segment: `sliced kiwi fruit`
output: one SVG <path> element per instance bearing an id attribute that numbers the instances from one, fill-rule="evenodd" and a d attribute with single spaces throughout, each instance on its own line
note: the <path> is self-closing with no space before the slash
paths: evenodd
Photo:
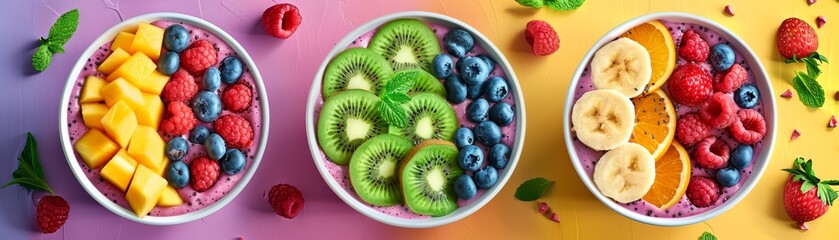
<path id="1" fill-rule="evenodd" d="M 447 94 L 446 90 L 443 84 L 436 77 L 429 73 L 423 70 L 416 68 L 413 69 L 408 69 L 400 70 L 394 73 L 394 77 L 397 74 L 409 72 L 415 72 L 417 76 L 413 88 L 410 89 L 408 93 L 409 95 L 413 95 L 424 92 L 436 94 L 444 98 Z M 383 91 L 379 93 L 382 95 Z"/>
<path id="2" fill-rule="evenodd" d="M 349 164 L 349 178 L 354 189 L 361 199 L 370 204 L 377 206 L 390 206 L 402 203 L 402 193 L 398 178 L 398 169 L 400 165 L 400 161 L 405 158 L 414 146 L 412 142 L 406 138 L 391 134 L 382 134 L 368 140 L 359 146 L 353 154 Z"/>
<path id="3" fill-rule="evenodd" d="M 411 97 L 410 101 L 402 105 L 408 117 L 408 125 L 404 128 L 400 128 L 392 125 L 388 128 L 390 133 L 395 134 L 409 138 L 416 144 L 428 139 L 451 140 L 458 126 L 458 121 L 453 109 L 446 99 L 436 94 L 430 93 L 419 93 Z"/>
<path id="4" fill-rule="evenodd" d="M 330 97 L 338 92 L 350 89 L 361 89 L 376 93 L 380 92 L 387 80 L 389 80 L 393 72 L 388 63 L 382 56 L 366 48 L 351 48 L 345 50 L 333 58 L 327 66 L 323 78 L 322 94 L 324 99 Z"/>
<path id="5" fill-rule="evenodd" d="M 373 137 L 388 132 L 387 123 L 381 118 L 377 108 L 380 102 L 379 97 L 369 91 L 353 89 L 341 92 L 327 99 L 320 110 L 317 128 L 317 134 L 318 142 L 325 155 L 333 162 L 340 165 L 347 165 L 354 151 L 364 142 Z"/>
<path id="6" fill-rule="evenodd" d="M 463 173 L 456 160 L 459 151 L 451 142 L 439 140 L 428 140 L 416 146 L 403 161 L 400 168 L 400 178 L 405 204 L 411 211 L 420 214 L 434 216 L 443 216 L 449 214 L 457 209 L 457 199 L 452 186 L 455 179 Z"/>
<path id="7" fill-rule="evenodd" d="M 376 33 L 371 40 L 368 48 L 384 57 L 391 66 L 394 71 L 411 68 L 420 68 L 428 72 L 431 72 L 433 58 L 441 52 L 438 39 L 429 27 L 424 23 L 416 19 L 399 19 L 390 22 L 382 26 Z"/>

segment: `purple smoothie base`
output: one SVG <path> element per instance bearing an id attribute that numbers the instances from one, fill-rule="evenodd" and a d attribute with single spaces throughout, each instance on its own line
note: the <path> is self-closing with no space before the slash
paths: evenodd
<path id="1" fill-rule="evenodd" d="M 254 96 L 250 106 L 246 111 L 236 113 L 224 110 L 221 115 L 238 115 L 250 121 L 254 132 L 253 144 L 249 148 L 240 149 L 245 155 L 247 160 L 244 169 L 237 174 L 229 175 L 220 172 L 217 182 L 209 189 L 203 192 L 197 192 L 189 185 L 177 191 L 184 201 L 182 205 L 170 207 L 156 207 L 148 214 L 152 216 L 175 216 L 197 211 L 213 204 L 222 198 L 236 186 L 250 167 L 255 157 L 256 149 L 261 138 L 261 113 L 257 85 L 247 65 L 244 65 L 242 76 L 238 82 L 243 82 L 252 88 Z M 82 70 L 71 93 L 71 98 L 69 102 L 67 119 L 70 141 L 74 144 L 88 129 L 84 124 L 78 100 L 80 92 L 86 77 L 92 75 L 104 78 L 105 75 L 95 70 L 111 53 L 110 46 L 112 42 L 107 42 L 97 50 L 93 54 L 87 61 L 87 65 Z M 89 181 L 108 199 L 126 209 L 131 210 L 124 197 L 124 192 L 100 176 L 101 167 L 96 169 L 92 169 L 82 162 L 81 157 L 74 151 L 76 158 Z M 209 41 L 217 48 L 220 60 L 228 56 L 239 56 L 222 39 L 210 32 L 185 23 L 161 20 L 151 23 L 164 29 L 173 24 L 179 24 L 185 27 L 190 33 L 191 41 L 202 39 Z M 183 159 L 188 165 L 195 157 L 207 155 L 205 149 L 201 144 L 189 143 L 189 154 Z M 198 121 L 198 125 L 203 125 L 213 130 L 212 123 L 205 123 Z M 160 133 L 165 142 L 175 136 L 170 136 Z M 221 94 L 227 85 L 222 83 L 222 87 L 215 93 Z M 194 76 L 196 80 L 200 83 L 202 76 Z M 189 135 L 183 135 L 185 139 Z"/>
<path id="2" fill-rule="evenodd" d="M 421 215 L 414 213 L 403 204 L 391 206 L 383 207 L 368 204 L 355 193 L 349 180 L 348 175 L 348 166 L 344 166 L 336 164 L 329 160 L 321 150 L 319 155 L 331 176 L 341 187 L 358 201 L 378 211 L 391 216 L 408 219 L 421 219 L 430 218 L 429 216 Z M 466 107 L 473 101 L 467 98 L 465 101 L 459 104 L 451 104 L 457 116 L 459 127 L 463 127 L 474 128 L 476 124 L 466 119 Z M 502 134 L 501 142 L 512 149 L 517 126 L 516 115 L 510 125 L 506 126 L 500 126 Z M 375 33 L 379 29 L 375 29 L 360 36 L 346 48 L 361 47 L 366 48 Z M 426 23 L 432 30 L 435 34 L 439 42 L 440 46 L 444 46 L 442 40 L 450 28 L 434 23 Z M 484 194 L 485 190 L 479 189 L 474 197 L 469 200 L 458 200 L 457 204 L 460 207 L 470 204 Z M 506 73 L 496 64 L 489 77 L 498 76 L 506 79 Z M 315 108 L 315 113 L 313 121 L 317 122 L 320 110 L 324 102 L 322 96 L 319 96 Z M 502 101 L 511 105 L 515 113 L 516 106 L 512 90 Z M 477 45 L 466 55 L 473 56 L 486 53 L 484 49 Z M 480 147 L 484 151 L 484 156 L 488 156 L 489 147 L 482 145 L 476 141 L 475 145 Z M 500 177 L 507 168 L 498 170 L 498 174 Z M 484 161 L 483 167 L 487 165 L 489 161 Z M 490 102 L 490 107 L 495 104 Z M 513 85 L 509 81 L 507 85 Z M 472 174 L 470 171 L 466 174 Z M 445 49 L 441 50 L 446 53 Z"/>
<path id="3" fill-rule="evenodd" d="M 682 196 L 681 200 L 670 208 L 663 210 L 642 200 L 625 204 L 617 203 L 627 209 L 646 216 L 665 218 L 678 218 L 692 216 L 705 212 L 722 205 L 730 199 L 750 176 L 756 160 L 763 147 L 763 140 L 752 145 L 754 150 L 753 159 L 747 167 L 740 171 L 741 177 L 739 182 L 734 186 L 722 188 L 719 199 L 709 207 L 700 208 L 692 205 L 686 196 Z M 710 47 L 720 43 L 729 43 L 715 32 L 705 27 L 695 24 L 669 22 L 660 20 L 669 30 L 677 47 L 684 32 L 692 29 L 708 42 Z M 576 139 L 576 135 L 572 130 L 573 144 L 579 160 L 586 172 L 587 176 L 591 179 L 595 164 L 605 152 L 594 151 Z M 594 90 L 588 68 L 582 73 L 574 93 L 575 102 L 586 92 Z M 740 51 L 735 48 L 735 62 L 741 65 L 749 73 L 747 83 L 755 84 L 756 79 L 749 65 L 744 59 Z M 727 143 L 732 150 L 739 144 L 726 130 L 713 129 L 712 134 Z M 716 171 L 702 168 L 692 158 L 692 176 L 707 176 L 713 178 Z M 699 107 L 680 106 L 674 103 L 679 117 L 687 113 L 697 111 Z M 763 114 L 763 97 L 753 109 Z M 708 72 L 714 73 L 710 64 L 706 63 L 699 64 Z M 678 66 L 688 62 L 677 55 L 676 62 Z M 692 152 L 696 147 L 685 147 L 688 152 Z M 667 92 L 666 85 L 661 87 Z M 571 126 L 570 117 L 567 124 Z"/>

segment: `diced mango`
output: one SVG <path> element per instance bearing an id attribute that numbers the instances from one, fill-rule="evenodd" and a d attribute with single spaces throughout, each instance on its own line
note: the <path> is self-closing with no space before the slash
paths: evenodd
<path id="1" fill-rule="evenodd" d="M 111 81 L 120 78 L 124 78 L 136 86 L 157 68 L 155 62 L 143 53 L 141 52 L 135 53 L 107 77 L 106 80 Z"/>
<path id="2" fill-rule="evenodd" d="M 159 167 L 155 169 L 150 169 L 154 172 L 161 176 L 165 176 L 166 169 L 168 168 L 170 161 L 166 156 L 164 152 L 159 159 L 160 159 L 160 163 L 158 165 Z"/>
<path id="3" fill-rule="evenodd" d="M 119 32 L 111 44 L 111 50 L 114 51 L 119 48 L 123 49 L 125 51 L 130 51 L 132 43 L 135 37 L 135 34 L 128 32 Z"/>
<path id="4" fill-rule="evenodd" d="M 102 117 L 101 122 L 107 134 L 116 141 L 119 146 L 123 147 L 127 147 L 138 125 L 137 122 L 136 115 L 130 107 L 123 101 L 119 101 L 112 106 L 106 114 Z"/>
<path id="5" fill-rule="evenodd" d="M 100 130 L 104 130 L 104 126 L 101 123 L 101 118 L 106 114 L 109 109 L 106 104 L 96 103 L 82 103 L 81 106 L 81 111 L 84 123 L 86 127 Z"/>
<path id="6" fill-rule="evenodd" d="M 177 206 L 183 204 L 184 202 L 183 200 L 175 188 L 171 186 L 167 186 L 163 191 L 162 195 L 158 201 L 157 205 L 161 207 L 168 207 Z"/>
<path id="7" fill-rule="evenodd" d="M 155 128 L 141 125 L 134 131 L 134 134 L 131 138 L 131 143 L 128 148 L 128 153 L 136 160 L 150 169 L 156 172 L 158 170 L 163 168 L 165 157 L 165 143 L 157 132 Z"/>
<path id="8" fill-rule="evenodd" d="M 149 213 L 156 205 L 168 183 L 164 178 L 156 174 L 144 165 L 138 165 L 130 184 L 125 197 L 127 202 L 132 208 L 136 215 L 141 218 Z"/>
<path id="9" fill-rule="evenodd" d="M 102 62 L 97 69 L 100 72 L 104 74 L 110 74 L 120 66 L 132 56 L 121 48 L 118 48 Z"/>
<path id="10" fill-rule="evenodd" d="M 170 77 L 158 71 L 153 71 L 146 79 L 140 82 L 137 86 L 140 89 L 145 92 L 160 95 L 165 85 L 169 81 Z"/>
<path id="11" fill-rule="evenodd" d="M 117 144 L 106 136 L 102 131 L 95 129 L 90 129 L 74 144 L 74 148 L 81 157 L 84 163 L 89 167 L 93 169 L 98 168 L 115 155 L 120 148 Z"/>
<path id="12" fill-rule="evenodd" d="M 145 106 L 138 109 L 134 109 L 138 122 L 141 125 L 149 126 L 155 129 L 157 129 L 159 126 L 163 116 L 164 108 L 161 98 L 157 95 L 152 94 L 148 93 L 142 93 L 145 102 Z"/>
<path id="13" fill-rule="evenodd" d="M 92 75 L 87 77 L 86 77 L 80 94 L 79 103 L 86 103 L 97 102 L 104 101 L 100 91 L 108 83 L 103 79 Z"/>
<path id="14" fill-rule="evenodd" d="M 137 167 L 138 162 L 131 157 L 123 148 L 101 169 L 101 176 L 124 192 L 128 187 L 130 182 Z"/>
<path id="15" fill-rule="evenodd" d="M 147 23 L 140 23 L 137 30 L 133 41 L 131 47 L 131 52 L 140 52 L 144 53 L 153 60 L 157 60 L 160 55 L 162 43 L 163 41 L 164 29 Z"/>
<path id="16" fill-rule="evenodd" d="M 144 98 L 143 98 L 141 90 L 124 79 L 117 79 L 102 88 L 100 92 L 106 104 L 111 107 L 119 101 L 123 101 L 133 109 L 138 109 L 145 106 Z"/>

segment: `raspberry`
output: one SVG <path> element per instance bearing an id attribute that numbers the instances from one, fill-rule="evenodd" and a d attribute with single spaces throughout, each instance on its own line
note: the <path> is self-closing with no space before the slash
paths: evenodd
<path id="1" fill-rule="evenodd" d="M 172 75 L 170 79 L 165 85 L 161 95 L 162 99 L 167 102 L 188 102 L 194 97 L 198 90 L 198 86 L 194 79 L 190 74 L 183 70 L 178 70 Z"/>
<path id="2" fill-rule="evenodd" d="M 238 115 L 224 115 L 217 119 L 214 124 L 215 131 L 222 137 L 229 147 L 238 148 L 246 148 L 251 146 L 254 133 L 249 121 Z"/>
<path id="3" fill-rule="evenodd" d="M 700 207 L 707 207 L 711 205 L 716 202 L 720 195 L 718 186 L 716 182 L 712 179 L 708 177 L 703 177 L 695 176 L 690 179 L 686 194 L 691 203 L 695 206 Z"/>
<path id="4" fill-rule="evenodd" d="M 697 113 L 688 113 L 683 116 L 678 120 L 677 125 L 675 136 L 677 140 L 681 144 L 690 146 L 697 143 L 703 139 L 711 135 L 711 126 L 704 122 L 700 120 Z"/>
<path id="5" fill-rule="evenodd" d="M 244 110 L 249 107 L 253 97 L 253 94 L 251 88 L 244 84 L 240 84 L 229 85 L 225 90 L 222 95 L 222 102 L 228 110 L 236 112 L 240 112 Z"/>
<path id="6" fill-rule="evenodd" d="M 203 192 L 207 190 L 212 187 L 217 180 L 219 175 L 219 164 L 215 161 L 203 156 L 195 159 L 190 163 L 190 172 L 192 175 L 191 181 L 191 185 L 193 189 L 199 192 Z"/>
<path id="7" fill-rule="evenodd" d="M 208 41 L 202 39 L 194 42 L 180 54 L 180 67 L 194 75 L 202 75 L 204 71 L 218 62 L 218 53 L 214 46 Z"/>
<path id="8" fill-rule="evenodd" d="M 62 196 L 52 195 L 41 197 L 36 208 L 36 222 L 40 231 L 44 233 L 54 233 L 64 225 L 69 217 L 70 207 Z"/>
<path id="9" fill-rule="evenodd" d="M 293 34 L 302 22 L 302 18 L 297 7 L 291 4 L 284 3 L 272 6 L 265 10 L 262 16 L 262 23 L 265 31 L 274 37 L 282 39 L 287 39 Z"/>
<path id="10" fill-rule="evenodd" d="M 730 68 L 725 72 L 715 74 L 714 79 L 714 90 L 719 92 L 730 93 L 734 91 L 747 81 L 748 75 L 747 71 L 740 65 L 736 63 Z"/>
<path id="11" fill-rule="evenodd" d="M 288 219 L 292 219 L 298 215 L 304 206 L 304 199 L 301 192 L 296 187 L 286 184 L 276 184 L 270 190 L 268 196 L 268 201 L 275 213 Z"/>
<path id="12" fill-rule="evenodd" d="M 730 153 L 730 147 L 723 141 L 719 140 L 715 137 L 707 137 L 698 144 L 697 149 L 693 153 L 693 159 L 701 166 L 708 169 L 715 170 L 720 169 L 728 165 Z"/>
<path id="13" fill-rule="evenodd" d="M 540 56 L 544 56 L 549 55 L 557 51 L 560 45 L 560 40 L 557 34 L 550 24 L 544 21 L 538 20 L 533 20 L 527 23 L 525 34 L 525 39 L 531 47 L 533 54 Z"/>
<path id="14" fill-rule="evenodd" d="M 690 106 L 696 106 L 702 103 L 713 93 L 712 88 L 712 82 L 710 74 L 703 69 L 699 64 L 690 63 L 677 67 L 671 75 L 668 81 L 668 89 L 672 99 L 678 103 Z"/>
<path id="15" fill-rule="evenodd" d="M 765 120 L 760 113 L 752 109 L 738 110 L 737 118 L 728 128 L 733 138 L 744 144 L 754 144 L 761 140 L 765 134 L 767 129 Z"/>
<path id="16" fill-rule="evenodd" d="M 682 37 L 681 42 L 679 48 L 679 54 L 684 58 L 689 61 L 700 62 L 705 62 L 709 54 L 709 47 L 707 42 L 703 39 L 697 33 L 692 30 L 688 30 Z"/>
<path id="17" fill-rule="evenodd" d="M 193 112 L 189 106 L 182 102 L 173 102 L 168 104 L 167 109 L 167 115 L 170 117 L 162 121 L 160 126 L 160 130 L 165 133 L 171 135 L 180 135 L 188 133 L 196 124 L 196 119 Z"/>
<path id="18" fill-rule="evenodd" d="M 731 96 L 724 93 L 719 92 L 712 95 L 700 108 L 698 113 L 701 119 L 710 125 L 714 128 L 721 129 L 728 127 L 732 122 L 736 120 L 736 106 Z"/>

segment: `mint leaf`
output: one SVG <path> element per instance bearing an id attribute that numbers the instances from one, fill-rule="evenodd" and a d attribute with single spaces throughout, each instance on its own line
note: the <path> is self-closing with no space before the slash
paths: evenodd
<path id="1" fill-rule="evenodd" d="M 64 53 L 64 50 L 63 45 L 61 45 L 57 43 L 50 42 L 46 44 L 48 48 L 51 53 Z"/>
<path id="2" fill-rule="evenodd" d="M 546 0 L 516 0 L 516 2 L 523 6 L 527 7 L 536 8 L 541 8 L 543 5 L 545 1 Z"/>
<path id="3" fill-rule="evenodd" d="M 384 95 L 395 92 L 406 93 L 413 87 L 419 75 L 416 71 L 406 71 L 395 74 L 385 85 L 384 90 Z"/>
<path id="4" fill-rule="evenodd" d="M 516 191 L 515 196 L 518 200 L 525 201 L 533 201 L 541 197 L 547 190 L 553 182 L 541 177 L 528 180 L 524 182 L 518 187 Z"/>
<path id="5" fill-rule="evenodd" d="M 0 187 L 1 188 L 16 184 L 21 185 L 32 190 L 48 191 L 53 194 L 55 194 L 53 190 L 48 185 L 46 182 L 43 170 L 39 160 L 39 156 L 37 150 L 37 143 L 31 133 L 27 133 L 27 139 L 26 144 L 18 159 L 19 167 L 12 173 L 13 179 Z"/>
<path id="6" fill-rule="evenodd" d="M 63 45 L 68 42 L 75 32 L 77 28 L 79 19 L 79 14 L 78 9 L 73 9 L 61 15 L 56 21 L 51 28 L 47 40 L 51 43 L 53 43 L 64 46 Z"/>
<path id="7" fill-rule="evenodd" d="M 49 50 L 47 45 L 40 45 L 35 52 L 32 57 L 32 65 L 34 69 L 40 72 L 45 70 L 49 65 L 51 61 L 52 56 L 52 52 Z"/>
<path id="8" fill-rule="evenodd" d="M 712 234 L 706 231 L 707 232 L 703 232 L 703 233 L 699 238 L 699 240 L 717 240 L 717 238 Z"/>
<path id="9" fill-rule="evenodd" d="M 794 88 L 797 92 L 800 100 L 808 107 L 817 108 L 823 106 L 825 99 L 825 95 L 824 91 L 818 82 L 813 78 L 808 75 L 801 72 L 797 72 L 792 82 Z"/>
<path id="10" fill-rule="evenodd" d="M 410 101 L 410 97 L 407 93 L 413 86 L 420 75 L 414 71 L 406 71 L 395 75 L 385 84 L 381 98 L 382 100 L 378 108 L 382 119 L 384 120 L 390 125 L 401 128 L 407 127 L 408 121 L 407 112 L 400 106 Z"/>
<path id="11" fill-rule="evenodd" d="M 545 0 L 544 3 L 546 6 L 552 9 L 557 10 L 563 11 L 570 10 L 574 10 L 580 7 L 585 1 L 586 0 Z"/>
<path id="12" fill-rule="evenodd" d="M 389 98 L 384 98 L 378 108 L 382 118 L 390 125 L 401 128 L 407 127 L 408 122 L 408 118 L 407 114 L 401 106 Z"/>

